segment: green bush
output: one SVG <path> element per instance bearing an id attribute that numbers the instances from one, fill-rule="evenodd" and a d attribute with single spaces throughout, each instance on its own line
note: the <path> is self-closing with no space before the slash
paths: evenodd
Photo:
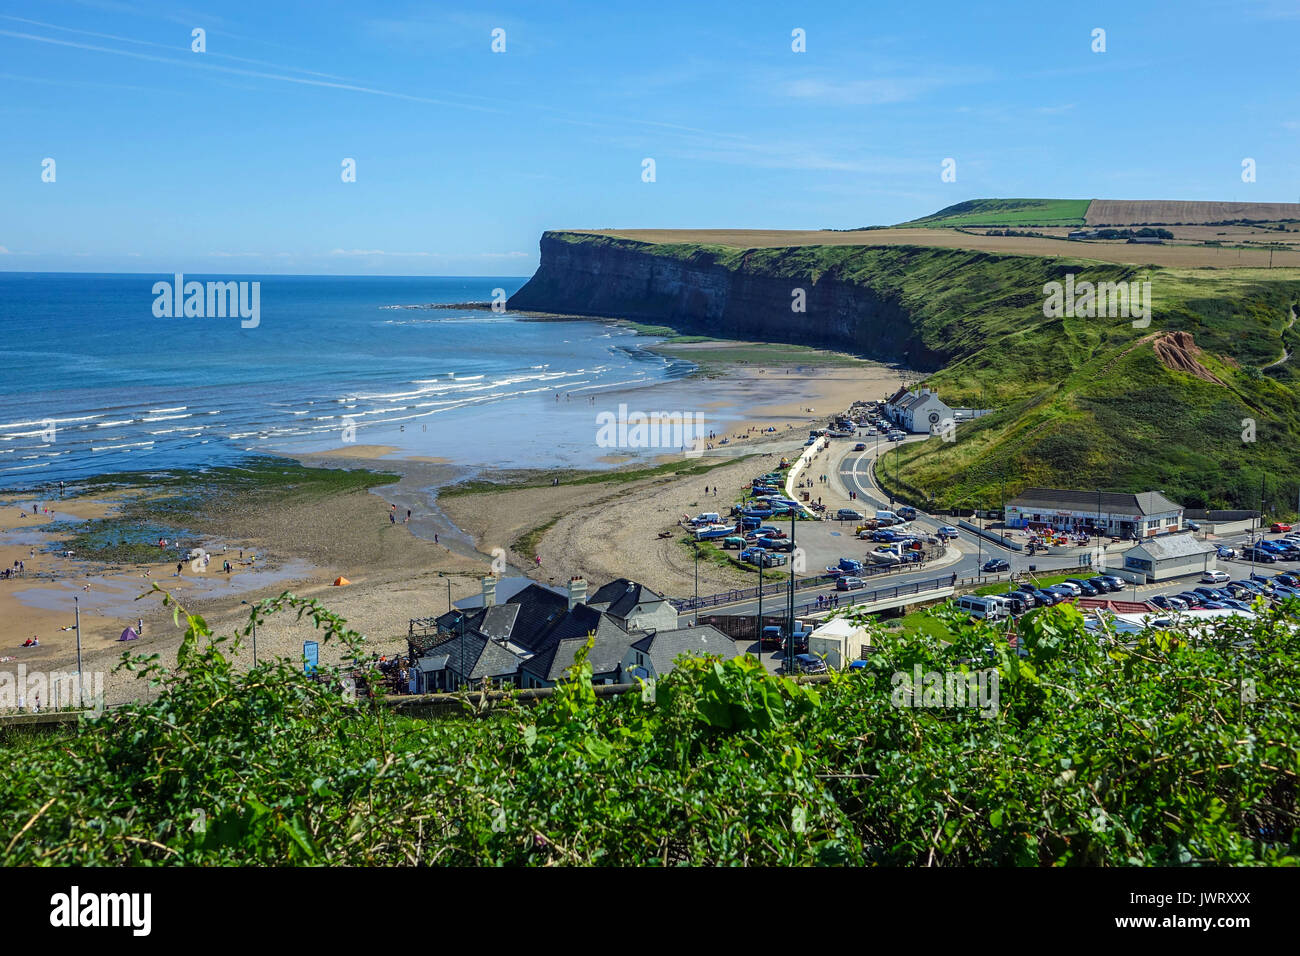
<path id="1" fill-rule="evenodd" d="M 1010 651 L 998 631 L 948 615 L 951 643 L 879 632 L 868 666 L 815 686 L 769 675 L 754 658 L 684 660 L 654 687 L 612 699 L 597 700 L 585 658 L 553 696 L 529 708 L 510 698 L 483 714 L 413 721 L 378 701 L 341 695 L 336 680 L 310 680 L 297 663 L 267 662 L 241 673 L 229 654 L 241 639 L 212 640 L 203 619 L 191 616 L 174 671 L 152 659 L 126 659 L 159 693 L 58 735 L 0 740 L 10 769 L 0 786 L 0 865 L 283 864 L 947 865 L 1104 865 L 1269 864 L 1298 863 L 1296 799 L 1299 730 L 1296 607 L 1269 614 L 1218 639 L 1190 642 L 1156 632 L 1130 647 L 1086 634 L 1080 613 L 1067 607 L 1033 612 L 1018 625 L 1027 658 Z M 970 708 L 895 707 L 894 674 L 996 668 L 999 692 L 990 719 Z M 293 613 L 310 620 L 349 655 L 361 655 L 360 638 L 320 606 L 287 594 L 258 606 L 254 614 Z"/>

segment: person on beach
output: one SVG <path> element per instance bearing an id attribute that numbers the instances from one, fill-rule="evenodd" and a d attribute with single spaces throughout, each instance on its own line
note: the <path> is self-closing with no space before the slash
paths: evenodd
<path id="1" fill-rule="evenodd" d="M 407 509 L 406 515 L 406 519 L 405 523 L 409 523 L 412 513 L 410 509 Z"/>
<path id="2" fill-rule="evenodd" d="M 439 537 L 438 533 L 435 533 L 435 544 L 436 546 L 439 542 Z"/>
<path id="3" fill-rule="evenodd" d="M 390 520 L 390 524 L 395 524 L 395 512 L 390 511 L 389 516 Z"/>
<path id="4" fill-rule="evenodd" d="M 177 563 L 176 570 L 176 576 L 180 576 L 184 565 L 184 561 Z"/>

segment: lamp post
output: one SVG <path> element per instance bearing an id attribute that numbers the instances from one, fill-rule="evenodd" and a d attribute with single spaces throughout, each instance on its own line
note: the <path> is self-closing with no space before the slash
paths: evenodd
<path id="1" fill-rule="evenodd" d="M 256 620 L 254 615 L 252 622 L 253 658 L 254 665 L 256 666 L 257 662 L 257 653 Z M 251 606 L 247 600 L 241 600 L 241 605 L 246 605 Z"/>
<path id="2" fill-rule="evenodd" d="M 761 662 L 763 649 L 762 646 L 763 628 L 762 619 L 763 577 L 763 568 L 762 557 L 758 555 L 756 565 L 758 576 L 757 617 L 757 637 L 758 657 Z"/>
<path id="3" fill-rule="evenodd" d="M 82 658 L 81 637 L 79 619 L 79 598 L 74 594 L 74 603 L 75 623 L 77 647 L 77 683 L 78 693 L 81 698 L 80 704 L 84 705 L 85 701 L 85 695 L 82 674 Z"/>
<path id="4" fill-rule="evenodd" d="M 692 543 L 694 554 L 694 599 L 693 603 L 694 617 L 694 624 L 698 627 L 698 601 L 699 597 L 698 580 L 699 542 L 693 540 Z"/>
<path id="5" fill-rule="evenodd" d="M 444 580 L 447 586 L 447 594 L 448 612 L 452 611 L 451 585 L 450 580 L 443 572 L 439 571 L 438 576 Z"/>

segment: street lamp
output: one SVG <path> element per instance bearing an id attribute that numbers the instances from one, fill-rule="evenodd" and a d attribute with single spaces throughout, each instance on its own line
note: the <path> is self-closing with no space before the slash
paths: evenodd
<path id="1" fill-rule="evenodd" d="M 253 658 L 254 665 L 256 666 L 257 662 L 257 642 L 256 619 L 254 614 L 252 622 Z M 247 605 L 252 607 L 247 600 L 241 600 L 241 605 Z"/>
<path id="2" fill-rule="evenodd" d="M 447 586 L 447 594 L 448 612 L 452 611 L 451 585 L 450 580 L 443 572 L 439 571 L 438 576 L 444 580 Z"/>
<path id="3" fill-rule="evenodd" d="M 697 540 L 693 540 L 692 543 L 694 554 L 694 599 L 693 603 L 694 615 L 694 624 L 698 627 L 698 601 L 699 597 L 698 578 L 699 544 Z"/>
<path id="4" fill-rule="evenodd" d="M 79 600 L 78 596 L 74 595 L 74 603 L 75 623 L 77 646 L 77 683 L 78 693 L 81 697 L 80 705 L 85 705 L 85 695 L 82 674 L 82 658 L 81 637 L 79 619 Z"/>

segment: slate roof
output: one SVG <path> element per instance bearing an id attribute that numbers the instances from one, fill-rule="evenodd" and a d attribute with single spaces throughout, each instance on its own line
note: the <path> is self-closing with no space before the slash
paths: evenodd
<path id="1" fill-rule="evenodd" d="M 662 675 L 672 670 L 677 657 L 684 654 L 694 656 L 706 654 L 721 656 L 725 661 L 739 655 L 735 642 L 712 625 L 702 625 L 654 632 L 630 645 L 649 658 L 657 674 Z"/>
<path id="2" fill-rule="evenodd" d="M 566 592 L 547 585 L 537 583 L 526 577 L 515 576 L 511 577 L 502 577 L 497 580 L 495 590 L 495 599 L 498 604 L 506 602 L 531 586 L 548 590 L 566 597 Z M 469 611 L 483 606 L 483 596 L 480 592 L 454 602 L 454 607 Z"/>
<path id="3" fill-rule="evenodd" d="M 1038 488 L 1029 488 L 1008 502 L 1008 506 L 1024 509 L 1084 511 L 1097 511 L 1099 501 L 1097 492 Z M 1172 501 L 1159 492 L 1147 492 L 1138 494 L 1103 492 L 1099 495 L 1102 513 L 1149 515 L 1180 511 L 1182 506 Z"/>
<path id="4" fill-rule="evenodd" d="M 559 681 L 573 664 L 577 654 L 587 641 L 589 633 L 594 633 L 594 644 L 588 658 L 595 676 L 612 674 L 618 669 L 634 637 L 620 628 L 607 615 L 599 615 L 593 627 L 576 634 L 571 627 L 558 628 L 544 648 L 523 664 L 523 669 L 549 682 Z M 576 627 L 576 620 L 571 623 Z"/>
<path id="5" fill-rule="evenodd" d="M 624 619 L 639 605 L 650 605 L 664 601 L 664 596 L 638 583 L 625 578 L 620 578 L 606 584 L 597 590 L 586 603 L 590 606 Z"/>
<path id="6" fill-rule="evenodd" d="M 1130 550 L 1128 554 L 1138 551 L 1142 551 L 1154 560 L 1163 560 L 1182 557 L 1196 557 L 1218 550 L 1214 545 L 1196 539 L 1193 534 L 1187 533 L 1154 538 L 1142 542 Z"/>
<path id="7" fill-rule="evenodd" d="M 432 648 L 437 656 L 446 656 L 445 667 L 471 680 L 513 677 L 517 672 L 522 660 L 520 656 L 478 634 L 466 632 L 463 639 L 459 634 L 445 638 Z"/>

